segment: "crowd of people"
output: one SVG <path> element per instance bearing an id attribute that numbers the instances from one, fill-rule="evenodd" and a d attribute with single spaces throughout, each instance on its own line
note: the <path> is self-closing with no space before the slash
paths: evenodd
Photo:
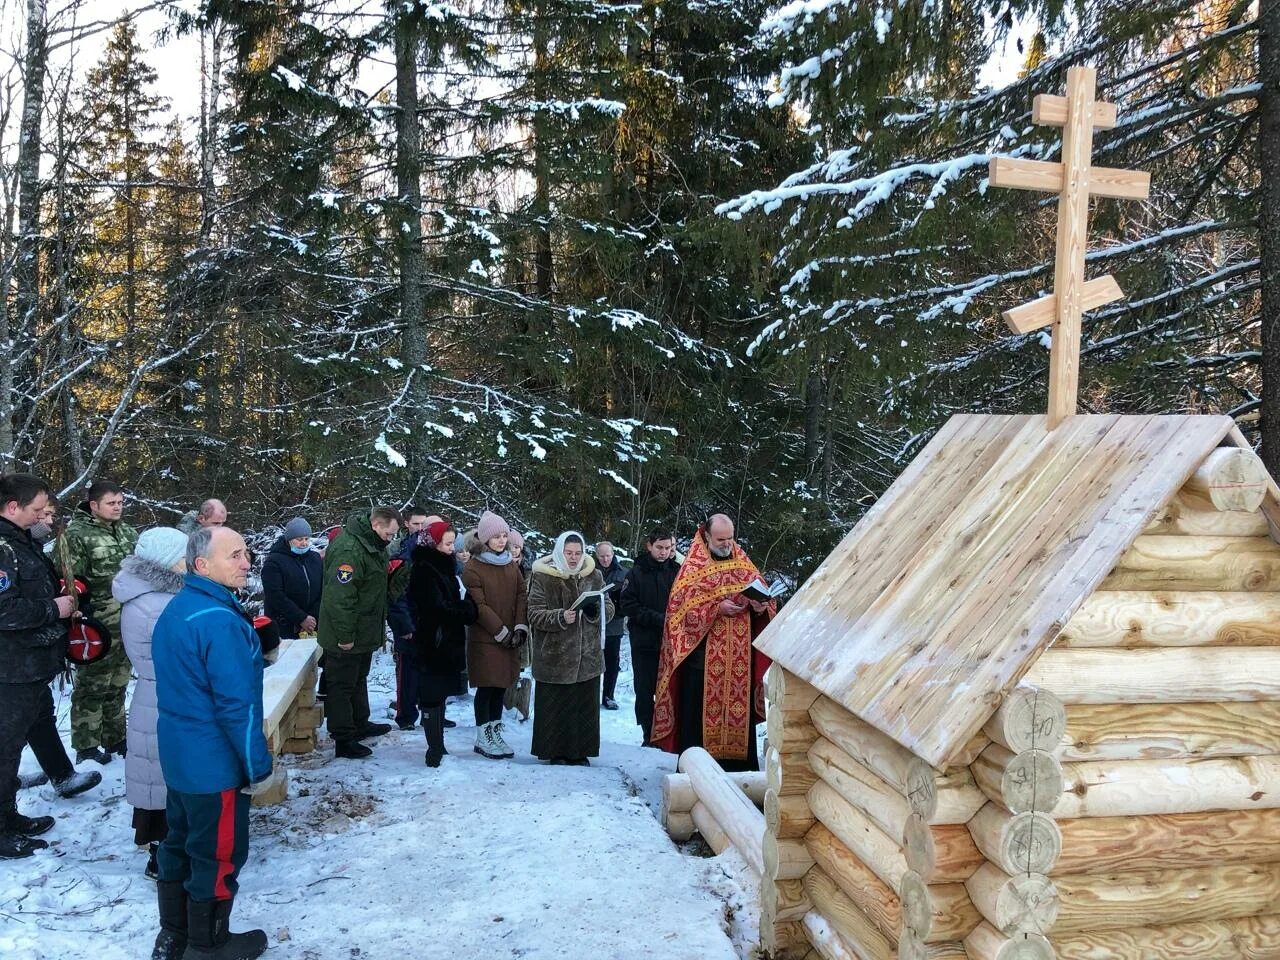
<path id="1" fill-rule="evenodd" d="M 622 639 L 630 635 L 636 717 L 644 745 L 675 752 L 702 745 L 728 769 L 758 768 L 755 727 L 763 717 L 763 660 L 751 643 L 775 612 L 772 601 L 744 593 L 761 576 L 737 542 L 732 519 L 717 513 L 699 527 L 681 564 L 671 531 L 655 527 L 629 570 L 611 545 L 566 529 L 545 557 L 526 556 L 524 537 L 489 510 L 467 531 L 418 507 L 358 509 L 318 540 L 306 518 L 291 518 L 261 564 L 264 617 L 255 622 L 243 604 L 253 557 L 243 537 L 229 527 L 226 504 L 212 498 L 171 526 L 138 532 L 123 520 L 124 490 L 110 481 L 96 481 L 56 539 L 54 493 L 46 482 L 29 474 L 0 475 L 0 827 L 0 858 L 26 857 L 43 848 L 54 817 L 23 817 L 15 805 L 19 789 L 47 782 L 64 798 L 100 784 L 99 772 L 76 770 L 58 735 L 50 683 L 68 672 L 68 634 L 88 622 L 107 640 L 104 654 L 75 663 L 71 701 L 72 746 L 77 764 L 124 761 L 136 844 L 150 848 L 146 872 L 156 883 L 161 926 L 152 958 L 250 958 L 266 949 L 264 932 L 230 933 L 229 920 L 240 870 L 247 858 L 249 801 L 270 783 L 273 763 L 263 731 L 262 688 L 267 655 L 280 639 L 314 636 L 323 652 L 320 691 L 335 759 L 359 760 L 372 756 L 371 744 L 394 728 L 371 718 L 368 679 L 374 654 L 391 639 L 396 663 L 395 726 L 425 731 L 427 767 L 439 767 L 447 753 L 445 703 L 474 689 L 475 753 L 497 762 L 515 757 L 504 728 L 504 708 L 533 719 L 532 754 L 551 765 L 586 765 L 600 753 L 600 710 L 614 710 Z M 21 754 L 29 744 L 43 773 L 18 777 Z M 136 674 L 136 684 L 126 717 L 126 688 Z"/>

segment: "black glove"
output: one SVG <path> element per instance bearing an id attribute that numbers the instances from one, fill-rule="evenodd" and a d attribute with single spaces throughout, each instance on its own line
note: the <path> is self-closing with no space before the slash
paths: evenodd
<path id="1" fill-rule="evenodd" d="M 601 605 L 601 597 L 591 597 L 580 605 L 579 610 L 583 615 L 592 620 L 598 621 L 600 617 Z"/>

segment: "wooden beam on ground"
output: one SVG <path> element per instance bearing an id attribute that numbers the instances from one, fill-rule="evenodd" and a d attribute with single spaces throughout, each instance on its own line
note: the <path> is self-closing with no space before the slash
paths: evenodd
<path id="1" fill-rule="evenodd" d="M 678 762 L 679 772 L 688 774 L 701 804 L 705 806 L 753 870 L 760 876 L 764 871 L 762 844 L 765 828 L 763 815 L 705 749 L 695 747 L 682 752 Z"/>

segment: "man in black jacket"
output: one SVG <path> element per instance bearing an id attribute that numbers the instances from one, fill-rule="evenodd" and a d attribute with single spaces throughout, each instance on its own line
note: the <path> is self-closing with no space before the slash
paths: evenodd
<path id="1" fill-rule="evenodd" d="M 618 608 L 619 592 L 625 581 L 627 571 L 618 560 L 611 542 L 602 541 L 596 544 L 596 561 L 606 586 L 613 585 L 614 591 L 611 595 L 615 606 L 615 616 L 606 622 L 604 655 L 605 667 L 603 678 L 602 705 L 607 710 L 618 710 L 618 705 L 614 697 L 620 666 L 620 647 L 625 628 L 625 616 Z"/>
<path id="2" fill-rule="evenodd" d="M 668 599 L 679 568 L 674 558 L 675 545 L 671 531 L 658 527 L 648 535 L 644 550 L 626 576 L 620 600 L 621 611 L 628 619 L 636 701 L 635 708 L 637 723 L 642 727 L 644 745 L 649 746 L 663 632 Z"/>
<path id="3" fill-rule="evenodd" d="M 0 475 L 0 858 L 23 858 L 48 845 L 37 837 L 54 826 L 53 817 L 28 818 L 17 812 L 18 769 L 24 745 L 31 740 L 57 789 L 65 797 L 89 788 L 101 779 L 76 774 L 58 739 L 50 681 L 65 668 L 68 618 L 73 614 L 73 600 L 60 594 L 57 571 L 27 531 L 38 521 L 53 491 L 43 480 L 28 474 Z"/>

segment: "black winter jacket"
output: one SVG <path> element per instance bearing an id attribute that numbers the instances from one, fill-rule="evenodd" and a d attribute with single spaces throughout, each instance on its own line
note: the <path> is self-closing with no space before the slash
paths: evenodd
<path id="1" fill-rule="evenodd" d="M 679 571 L 679 566 L 673 558 L 659 564 L 645 550 L 636 560 L 631 570 L 627 573 L 620 600 L 621 613 L 628 618 L 631 643 L 636 648 L 655 651 L 660 651 L 668 601 L 673 584 Z"/>
<path id="2" fill-rule="evenodd" d="M 396 600 L 389 602 L 387 610 L 387 622 L 393 635 L 395 652 L 399 654 L 413 654 L 412 641 L 401 639 L 414 633 L 414 618 L 409 596 L 410 590 L 406 589 Z M 418 546 L 417 535 L 407 535 L 396 558 L 411 565 L 413 552 Z"/>
<path id="3" fill-rule="evenodd" d="M 48 682 L 66 667 L 67 621 L 60 620 L 54 599 L 59 593 L 59 577 L 54 566 L 28 533 L 4 518 L 0 518 L 0 683 L 23 683 Z"/>
<path id="4" fill-rule="evenodd" d="M 293 553 L 287 540 L 281 537 L 271 548 L 263 564 L 262 575 L 265 614 L 279 627 L 281 639 L 293 639 L 299 636 L 302 621 L 308 616 L 319 618 L 323 579 L 323 558 L 313 550 L 302 556 Z"/>
<path id="5" fill-rule="evenodd" d="M 614 602 L 615 616 L 606 623 L 606 637 L 619 637 L 623 635 L 625 628 L 625 613 L 619 609 L 619 597 L 627 576 L 628 571 L 622 567 L 616 556 L 608 568 L 598 565 L 605 585 L 614 584 L 614 588 L 609 595 Z"/>
<path id="6" fill-rule="evenodd" d="M 425 706 L 443 702 L 444 698 L 457 694 L 461 684 L 461 676 L 466 667 L 466 627 L 478 621 L 478 609 L 472 600 L 462 597 L 454 557 L 429 547 L 419 546 L 414 549 L 408 594 L 414 621 L 414 653 L 419 672 L 420 702 Z"/>

